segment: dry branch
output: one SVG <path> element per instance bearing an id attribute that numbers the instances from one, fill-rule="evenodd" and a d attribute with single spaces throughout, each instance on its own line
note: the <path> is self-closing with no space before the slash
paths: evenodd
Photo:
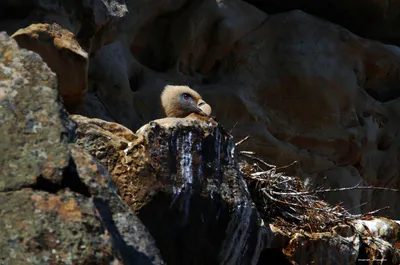
<path id="1" fill-rule="evenodd" d="M 366 213 L 355 215 L 351 213 L 339 204 L 334 206 L 320 199 L 317 195 L 326 192 L 336 192 L 360 189 L 373 189 L 399 192 L 399 190 L 390 188 L 366 186 L 359 186 L 360 183 L 352 187 L 332 189 L 326 189 L 308 190 L 300 179 L 294 176 L 288 176 L 283 173 L 276 173 L 277 169 L 284 169 L 298 162 L 296 161 L 289 165 L 279 168 L 266 162 L 260 158 L 256 156 L 254 152 L 244 151 L 240 151 L 240 154 L 255 161 L 255 163 L 248 163 L 244 158 L 240 163 L 242 172 L 245 177 L 249 187 L 255 197 L 256 204 L 260 212 L 265 220 L 269 220 L 278 225 L 289 234 L 296 231 L 322 232 L 329 231 L 330 228 L 341 223 L 349 223 L 349 221 L 362 217 L 369 217 L 381 210 L 389 208 L 387 207 Z M 262 169 L 263 166 L 268 166 L 269 170 Z M 243 141 L 247 140 L 244 137 Z"/>

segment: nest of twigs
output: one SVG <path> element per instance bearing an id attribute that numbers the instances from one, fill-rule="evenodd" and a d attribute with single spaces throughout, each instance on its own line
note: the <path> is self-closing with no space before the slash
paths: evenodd
<path id="1" fill-rule="evenodd" d="M 244 175 L 253 199 L 258 209 L 264 220 L 276 225 L 282 230 L 290 234 L 296 232 L 308 232 L 312 233 L 329 231 L 334 226 L 345 223 L 349 224 L 349 221 L 362 217 L 367 218 L 379 210 L 359 215 L 352 214 L 340 205 L 332 206 L 317 196 L 324 192 L 331 192 L 362 188 L 370 188 L 372 187 L 358 186 L 341 189 L 322 189 L 310 190 L 306 188 L 302 180 L 295 176 L 288 176 L 283 173 L 277 173 L 285 167 L 278 168 L 267 163 L 254 155 L 254 153 L 242 151 L 241 154 L 244 158 L 240 163 L 242 172 Z M 269 169 L 265 170 L 266 166 Z"/>

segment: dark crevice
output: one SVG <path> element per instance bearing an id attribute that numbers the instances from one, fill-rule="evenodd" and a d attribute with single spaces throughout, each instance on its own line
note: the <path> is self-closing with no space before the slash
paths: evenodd
<path id="1" fill-rule="evenodd" d="M 363 167 L 361 163 L 360 162 L 359 160 L 357 163 L 352 166 L 355 167 L 360 174 L 361 175 L 362 175 Z"/>
<path id="2" fill-rule="evenodd" d="M 77 171 L 76 165 L 71 158 L 69 164 L 69 166 L 64 170 L 61 185 L 63 188 L 67 188 L 67 186 L 70 190 L 80 194 L 86 197 L 91 197 L 91 194 L 89 189 L 87 185 L 84 184 L 81 180 Z"/>
<path id="3" fill-rule="evenodd" d="M 131 91 L 135 92 L 140 90 L 140 88 L 145 82 L 145 80 L 143 76 L 143 69 L 141 69 L 141 70 L 133 75 L 129 78 L 129 82 Z"/>
<path id="4" fill-rule="evenodd" d="M 133 43 L 130 48 L 131 51 L 134 56 L 140 63 L 153 70 L 159 72 L 166 71 L 164 70 L 171 68 L 174 64 L 177 58 L 172 58 L 169 51 L 171 50 L 171 42 L 169 41 L 170 27 L 171 21 L 173 16 L 167 14 L 157 18 L 153 21 L 143 27 L 143 28 L 138 34 L 137 39 L 141 41 L 142 43 L 138 41 Z M 147 32 L 156 32 L 156 38 L 155 35 L 148 35 Z M 160 46 L 164 48 L 160 50 Z"/>
<path id="5" fill-rule="evenodd" d="M 186 26 L 182 27 L 177 36 L 173 31 L 172 25 L 177 18 L 189 10 L 196 7 L 202 1 L 196 0 L 192 0 L 186 2 L 176 10 L 162 14 L 142 27 L 135 38 L 135 42 L 131 45 L 130 50 L 134 57 L 143 65 L 157 72 L 163 72 L 174 67 L 178 60 L 179 55 L 177 54 L 176 47 L 176 43 L 183 40 L 186 33 Z"/>
<path id="6" fill-rule="evenodd" d="M 36 179 L 36 183 L 33 184 L 28 187 L 32 189 L 32 190 L 43 191 L 54 194 L 63 188 L 61 186 L 55 183 L 54 183 L 47 179 L 42 176 L 40 176 Z"/>
<path id="7" fill-rule="evenodd" d="M 384 103 L 393 100 L 398 99 L 400 96 L 400 91 L 396 89 L 391 89 L 389 86 L 388 88 L 379 90 L 371 88 L 366 88 L 365 91 L 373 98 L 378 101 Z"/>
<path id="8" fill-rule="evenodd" d="M 41 191 L 45 191 L 54 194 L 64 189 L 68 188 L 72 191 L 80 194 L 86 197 L 92 197 L 88 187 L 81 181 L 78 173 L 75 164 L 71 158 L 67 167 L 63 171 L 61 183 L 55 183 L 44 177 L 42 175 L 37 178 L 35 183 L 27 187 L 33 190 Z"/>
<path id="9" fill-rule="evenodd" d="M 271 265 L 289 265 L 291 264 L 288 259 L 282 252 L 281 250 L 277 248 L 271 249 L 273 248 L 268 248 L 264 250 L 263 250 L 260 256 L 259 260 L 257 264 L 262 265 L 266 264 Z"/>
<path id="10" fill-rule="evenodd" d="M 95 198 L 93 201 L 96 208 L 102 220 L 103 224 L 110 234 L 112 238 L 112 242 L 114 247 L 114 249 L 118 250 L 120 256 L 123 261 L 123 264 L 130 265 L 138 264 L 145 265 L 149 264 L 149 265 L 153 264 L 153 261 L 149 259 L 146 255 L 137 251 L 132 247 L 127 244 L 120 233 L 113 219 L 112 212 L 108 203 L 101 199 Z"/>
<path id="11" fill-rule="evenodd" d="M 93 12 L 91 8 L 85 8 L 81 6 L 82 7 L 77 7 L 80 8 L 82 10 L 82 14 L 80 18 L 81 21 L 85 21 L 87 23 L 82 23 L 82 27 L 77 35 L 77 39 L 89 39 L 93 37 L 96 31 L 94 23 L 90 23 L 93 21 L 95 21 L 95 19 L 93 17 Z"/>
<path id="12" fill-rule="evenodd" d="M 380 151 L 385 151 L 389 149 L 390 149 L 391 145 L 391 139 L 386 137 L 384 138 L 378 139 L 377 144 L 377 149 Z"/>
<path id="13" fill-rule="evenodd" d="M 369 260 L 369 258 L 364 244 L 362 244 L 359 250 L 359 252 L 358 256 L 356 260 L 357 260 L 357 263 L 355 264 L 367 264 L 369 263 L 364 261 Z"/>
<path id="14" fill-rule="evenodd" d="M 137 215 L 148 229 L 150 233 L 156 241 L 163 258 L 167 264 L 181 265 L 186 264 L 198 265 L 203 264 L 213 265 L 220 264 L 219 259 L 220 250 L 226 236 L 227 225 L 231 219 L 230 208 L 216 192 L 212 200 L 210 197 L 199 196 L 194 192 L 190 198 L 190 201 L 184 201 L 187 199 L 184 195 L 177 198 L 172 197 L 168 194 L 159 192 L 155 195 L 152 201 L 144 206 Z M 188 202 L 190 211 L 188 213 L 180 207 Z M 195 245 L 191 243 L 195 237 Z"/>
<path id="15" fill-rule="evenodd" d="M 28 4 L 24 6 L 18 6 L 18 4 L 14 6 L 10 5 L 6 3 L 0 3 L 0 16 L 2 20 L 11 19 L 23 19 L 29 16 L 34 7 L 33 2 L 32 4 Z"/>
<path id="16" fill-rule="evenodd" d="M 168 158 L 169 168 L 172 174 L 177 174 L 177 169 L 178 171 L 177 165 L 178 149 L 177 144 L 177 140 L 176 142 L 177 137 L 180 137 L 180 135 L 175 135 L 177 134 L 176 132 L 172 132 L 170 140 L 168 146 L 169 150 L 168 153 Z"/>

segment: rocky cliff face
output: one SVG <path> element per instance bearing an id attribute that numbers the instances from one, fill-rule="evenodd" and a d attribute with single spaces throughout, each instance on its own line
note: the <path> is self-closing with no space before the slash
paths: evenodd
<path id="1" fill-rule="evenodd" d="M 0 132 L 0 199 L 2 206 L 0 213 L 0 263 L 5 264 L 107 264 L 120 261 L 126 264 L 164 264 L 149 232 L 127 205 L 120 199 L 117 189 L 113 187 L 112 180 L 107 170 L 86 151 L 73 143 L 76 128 L 59 100 L 56 76 L 36 53 L 19 48 L 14 40 L 0 33 Z"/>
<path id="2" fill-rule="evenodd" d="M 398 187 L 399 162 L 397 157 L 398 111 L 399 62 L 400 56 L 398 31 L 396 27 L 398 8 L 395 2 L 380 4 L 366 0 L 353 2 L 339 1 L 320 8 L 323 2 L 307 1 L 186 1 L 182 0 L 162 1 L 77 1 L 66 4 L 52 4 L 46 1 L 28 2 L 2 2 L 0 28 L 15 38 L 20 46 L 38 52 L 58 76 L 60 89 L 65 105 L 70 112 L 117 122 L 135 131 L 144 124 L 163 116 L 158 100 L 161 89 L 167 84 L 187 84 L 198 90 L 214 109 L 213 113 L 237 140 L 249 134 L 250 138 L 241 148 L 254 151 L 272 164 L 286 165 L 294 161 L 300 162 L 293 172 L 300 176 L 307 175 L 314 186 L 323 185 L 337 188 L 352 186 L 362 182 L 367 185 Z M 344 199 L 345 205 L 358 211 L 365 211 L 389 205 L 384 214 L 399 218 L 398 194 L 354 191 L 326 197 L 334 204 Z M 356 206 L 369 202 L 361 208 Z"/>
<path id="3" fill-rule="evenodd" d="M 78 123 L 77 142 L 108 167 L 124 201 L 135 211 L 154 237 L 168 264 L 256 264 L 263 246 L 263 238 L 266 228 L 260 225 L 261 219 L 251 198 L 236 161 L 234 146 L 229 136 L 218 125 L 193 118 L 169 118 L 157 120 L 144 126 L 134 134 L 122 126 L 98 120 L 91 120 L 81 116 L 73 116 L 74 121 Z"/>
<path id="4" fill-rule="evenodd" d="M 168 1 L 99 0 L 58 2 L 40 1 L 1 1 L 0 6 L 0 31 L 5 31 L 22 47 L 37 53 L 22 51 L 3 34 L 0 80 L 1 124 L 1 194 L 11 207 L 3 211 L 10 218 L 0 220 L 10 229 L 3 232 L 9 243 L 1 246 L 2 261 L 11 255 L 22 265 L 27 254 L 31 262 L 99 264 L 113 259 L 126 262 L 136 259 L 161 265 L 163 259 L 177 264 L 179 250 L 188 241 L 205 231 L 183 231 L 176 223 L 195 222 L 216 215 L 211 196 L 213 176 L 222 177 L 218 206 L 223 202 L 222 217 L 206 226 L 216 233 L 217 242 L 205 237 L 198 247 L 211 254 L 205 258 L 199 249 L 187 250 L 187 263 L 194 257 L 200 265 L 202 256 L 209 264 L 221 258 L 231 264 L 256 262 L 261 246 L 258 236 L 267 232 L 256 225 L 260 220 L 250 203 L 249 195 L 236 168 L 230 164 L 228 146 L 220 146 L 222 151 L 205 152 L 219 136 L 231 144 L 249 135 L 249 139 L 237 148 L 254 152 L 265 161 L 280 166 L 291 164 L 284 172 L 303 178 L 309 186 L 339 188 L 363 185 L 399 188 L 399 142 L 397 138 L 400 127 L 399 79 L 400 61 L 397 2 L 355 1 L 338 1 L 322 7 L 321 1 L 252 1 L 172 0 Z M 169 120 L 150 122 L 163 117 L 158 97 L 165 84 L 186 84 L 197 90 L 212 107 L 219 124 L 211 126 L 198 122 L 179 123 Z M 399 192 L 358 189 L 325 194 L 324 198 L 333 204 L 341 202 L 355 214 L 390 206 L 379 214 L 398 220 L 400 211 Z M 170 204 L 171 194 L 179 194 L 179 210 L 196 208 L 193 215 L 186 216 L 165 211 L 169 218 L 153 217 L 149 214 Z M 186 165 L 193 165 L 192 172 L 201 172 L 204 183 L 183 194 L 173 190 L 199 178 L 183 170 Z M 80 235 L 85 235 L 87 241 L 80 243 L 66 235 L 53 234 L 64 226 Z M 228 237 L 243 229 L 247 230 L 234 239 L 236 248 L 224 248 L 224 253 L 217 247 L 229 242 Z M 227 213 L 243 204 L 247 205 L 235 218 L 249 220 L 245 227 Z M 251 242 L 253 251 L 241 249 L 241 256 L 232 255 L 243 242 Z M 228 223 L 232 233 L 227 237 L 218 234 L 219 229 L 226 231 Z M 180 243 L 170 244 L 164 231 L 170 231 L 167 237 L 176 237 Z M 230 132 L 232 139 L 217 130 L 218 126 Z M 24 229 L 28 227 L 41 227 L 38 220 L 52 228 Z M 69 118 L 63 107 L 71 114 L 80 114 Z M 73 244 L 75 253 L 67 254 Z M 110 187 L 108 182 L 115 182 L 116 188 Z M 210 212 L 203 213 L 210 203 Z M 237 192 L 241 202 L 234 199 Z M 19 215 L 20 208 L 26 216 Z"/>

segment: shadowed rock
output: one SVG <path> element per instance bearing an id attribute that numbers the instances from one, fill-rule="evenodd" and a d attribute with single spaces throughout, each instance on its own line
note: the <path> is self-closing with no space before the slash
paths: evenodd
<path id="1" fill-rule="evenodd" d="M 158 1 L 154 0 L 38 1 L 7 1 L 0 1 L 0 28 L 12 34 L 35 23 L 51 24 L 56 23 L 73 34 L 81 46 L 90 56 L 87 90 L 84 106 L 78 114 L 117 122 L 135 131 L 144 124 L 163 116 L 162 109 L 157 102 L 164 85 L 189 85 L 199 92 L 213 108 L 213 114 L 239 140 L 246 136 L 251 137 L 238 148 L 254 151 L 270 163 L 280 166 L 299 161 L 290 173 L 308 177 L 310 185 L 340 188 L 350 187 L 362 182 L 368 185 L 397 187 L 400 164 L 397 154 L 400 146 L 397 136 L 400 132 L 399 109 L 399 48 L 368 39 L 399 44 L 398 14 L 400 9 L 397 1 L 359 0 L 355 1 L 273 0 L 188 1 L 184 0 Z M 359 190 L 339 192 L 326 197 L 332 204 L 341 201 L 355 212 L 367 211 L 388 206 L 384 214 L 398 219 L 400 215 L 399 196 L 394 193 L 395 199 L 384 191 L 368 192 Z"/>
<path id="2" fill-rule="evenodd" d="M 10 36 L 20 29 L 28 27 L 32 24 L 42 23 L 45 24 L 51 24 L 55 23 L 77 36 L 82 47 L 88 52 L 94 54 L 104 45 L 115 39 L 118 34 L 118 26 L 122 19 L 128 11 L 124 0 L 105 0 L 83 1 L 68 1 L 64 2 L 56 1 L 39 0 L 35 1 L 10 1 L 6 0 L 0 2 L 0 31 L 5 30 Z"/>
<path id="3" fill-rule="evenodd" d="M 121 199 L 106 169 L 95 161 L 88 152 L 72 143 L 75 128 L 58 99 L 57 82 L 56 76 L 36 53 L 18 48 L 15 40 L 0 32 L 0 200 L 2 204 L 0 214 L 0 264 L 130 264 L 164 264 L 151 236 L 133 212 Z"/>
<path id="4" fill-rule="evenodd" d="M 310 14 L 317 16 L 342 26 L 361 36 L 382 41 L 382 42 L 391 43 L 396 45 L 400 44 L 400 32 L 398 28 L 400 9 L 399 2 L 393 1 L 356 0 L 350 2 L 346 0 L 330 1 L 308 0 L 247 0 L 245 1 L 270 14 L 280 13 L 299 9 Z"/>
<path id="5" fill-rule="evenodd" d="M 233 137 L 212 119 L 193 114 L 184 119 L 170 118 L 155 120 L 142 127 L 135 133 L 121 125 L 74 115 L 71 121 L 58 99 L 55 76 L 37 54 L 18 48 L 14 40 L 0 33 L 0 154 L 0 199 L 2 205 L 0 215 L 0 246 L 0 264 L 163 264 L 161 256 L 170 264 L 270 264 L 274 257 L 280 258 L 279 264 L 284 264 L 282 252 L 294 263 L 353 264 L 358 260 L 383 258 L 396 265 L 400 259 L 398 248 L 399 222 L 369 215 L 358 219 L 336 206 L 329 209 L 325 202 L 317 200 L 315 204 L 298 205 L 300 197 L 309 193 L 295 192 L 302 185 L 298 179 L 280 173 L 264 176 L 267 172 L 256 172 L 261 168 L 253 164 L 238 166 Z M 255 201 L 264 221 L 260 217 L 252 201 L 243 178 L 245 173 L 247 180 L 254 175 L 281 185 L 291 180 L 296 184 L 277 193 L 269 186 L 261 187 Z M 291 196 L 292 200 L 271 211 L 269 207 L 283 203 L 277 199 L 265 203 L 265 193 L 282 194 L 281 200 Z M 398 109 L 392 101 L 387 107 L 394 112 Z M 280 219 L 267 215 L 279 210 Z M 261 185 L 248 185 L 254 197 L 255 188 Z M 330 177 L 338 173 L 333 170 Z"/>
<path id="6" fill-rule="evenodd" d="M 167 263 L 174 264 L 256 264 L 263 244 L 264 229 L 261 225 L 261 220 L 253 204 L 235 160 L 234 143 L 229 135 L 215 122 L 192 115 L 187 118 L 167 118 L 153 121 L 139 129 L 135 135 L 127 129 L 120 125 L 74 115 L 73 119 L 78 123 L 77 143 L 87 149 L 108 167 L 123 199 L 133 208 L 154 237 Z"/>
<path id="7" fill-rule="evenodd" d="M 69 163 L 69 158 L 67 146 L 68 138 L 70 132 L 67 127 L 70 126 L 66 118 L 66 113 L 58 99 L 56 76 L 42 60 L 38 54 L 19 48 L 16 42 L 3 33 L 0 33 L 0 124 L 1 128 L 0 133 L 0 169 L 0 191 L 17 190 L 24 186 L 29 186 L 36 182 L 36 178 L 41 176 L 52 183 L 61 183 L 62 171 Z"/>
<path id="8" fill-rule="evenodd" d="M 64 105 L 68 111 L 74 113 L 83 103 L 87 89 L 88 53 L 80 47 L 73 33 L 63 28 L 56 24 L 33 24 L 28 27 L 17 31 L 12 36 L 17 42 L 20 47 L 34 51 L 39 54 L 51 69 L 58 77 L 60 93 L 64 101 Z"/>

